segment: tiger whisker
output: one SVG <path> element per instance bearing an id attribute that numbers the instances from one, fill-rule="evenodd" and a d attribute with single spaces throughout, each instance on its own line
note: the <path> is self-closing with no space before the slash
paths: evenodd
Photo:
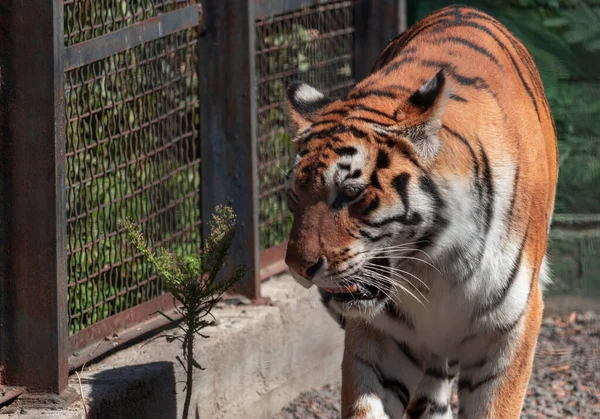
<path id="1" fill-rule="evenodd" d="M 435 266 L 431 263 L 420 258 L 408 256 L 382 256 L 380 257 L 376 257 L 370 258 L 370 260 L 387 259 L 409 260 L 413 260 L 421 262 L 429 266 L 434 269 L 440 274 L 442 274 L 442 272 Z"/>
<path id="2" fill-rule="evenodd" d="M 386 271 L 392 273 L 390 272 L 395 272 L 399 274 L 406 274 L 410 276 L 418 281 L 428 290 L 430 289 L 428 285 L 422 280 L 411 272 L 405 271 L 398 268 L 391 267 L 378 265 L 375 265 L 369 262 L 366 263 L 371 267 L 376 267 L 381 270 L 385 272 Z"/>
<path id="3" fill-rule="evenodd" d="M 364 270 L 365 273 L 369 273 L 371 275 L 375 275 L 375 277 L 380 278 L 378 279 L 384 283 L 384 284 L 389 282 L 391 278 L 387 277 L 382 274 L 368 268 Z M 422 301 L 411 291 L 407 288 L 405 287 L 401 284 L 396 282 L 396 286 L 397 285 L 404 291 L 408 294 L 412 296 L 417 301 L 421 304 L 424 305 Z"/>
<path id="4" fill-rule="evenodd" d="M 389 291 L 384 289 L 382 286 L 387 285 L 385 282 L 372 276 L 371 277 L 369 272 L 366 277 L 362 277 L 355 282 L 361 282 L 359 283 L 372 286 L 375 288 L 380 292 L 387 296 L 388 298 L 393 299 L 393 295 Z"/>
<path id="5" fill-rule="evenodd" d="M 379 252 L 382 251 L 390 249 L 402 249 L 407 247 L 407 246 L 419 244 L 421 243 L 425 243 L 427 241 L 417 241 L 413 242 L 404 243 L 396 245 L 395 245 L 378 248 L 372 249 L 367 250 L 359 253 Z"/>
<path id="6" fill-rule="evenodd" d="M 374 265 L 376 266 L 370 266 L 370 269 L 375 269 L 375 268 L 379 269 L 379 272 L 382 272 L 390 274 L 390 280 L 391 278 L 392 280 L 391 275 L 395 275 L 399 277 L 414 288 L 421 296 L 425 301 L 429 303 L 428 299 L 427 298 L 419 288 L 410 280 L 399 273 L 395 272 L 386 271 L 382 270 L 380 266 Z M 424 284 L 422 280 L 421 280 L 417 277 L 413 275 L 416 279 L 422 283 L 428 289 L 430 289 Z"/>
<path id="7" fill-rule="evenodd" d="M 404 253 L 405 252 L 417 252 L 422 253 L 428 258 L 431 263 L 433 263 L 433 259 L 431 257 L 428 253 L 421 249 L 407 248 L 398 248 L 400 249 L 395 249 L 385 250 L 380 252 L 374 251 L 369 251 L 364 253 L 368 255 L 371 254 L 382 254 L 380 255 L 391 254 L 400 252 Z"/>

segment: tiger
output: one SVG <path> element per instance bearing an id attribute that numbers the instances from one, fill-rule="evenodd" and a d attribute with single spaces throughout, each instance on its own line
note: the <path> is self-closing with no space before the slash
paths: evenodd
<path id="1" fill-rule="evenodd" d="M 546 249 L 554 205 L 558 173 L 557 132 L 538 69 L 527 49 L 503 24 L 477 8 L 450 5 L 433 12 L 388 42 L 366 77 L 355 84 L 344 97 L 333 99 L 300 80 L 286 86 L 285 105 L 294 129 L 295 157 L 285 178 L 285 194 L 292 219 L 284 261 L 296 282 L 307 288 L 316 286 L 323 304 L 345 331 L 341 368 L 341 414 L 343 419 L 452 418 L 452 395 L 458 396 L 458 418 L 518 419 L 524 403 L 543 315 L 543 291 L 551 281 Z"/>

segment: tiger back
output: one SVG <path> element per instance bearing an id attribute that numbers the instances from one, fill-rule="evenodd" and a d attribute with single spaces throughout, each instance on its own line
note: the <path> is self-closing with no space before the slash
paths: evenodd
<path id="1" fill-rule="evenodd" d="M 286 194 L 294 219 L 285 260 L 294 278 L 305 287 L 317 286 L 328 311 L 346 328 L 342 371 L 342 418 L 410 418 L 453 417 L 449 407 L 453 382 L 458 378 L 460 418 L 518 418 L 524 400 L 543 312 L 542 287 L 549 277 L 545 255 L 557 184 L 558 162 L 555 127 L 536 65 L 524 46 L 497 20 L 471 7 L 450 6 L 433 13 L 388 43 L 369 76 L 357 84 L 344 99 L 333 101 L 307 84 L 296 82 L 288 86 L 288 106 L 297 130 L 298 154 L 286 181 Z"/>

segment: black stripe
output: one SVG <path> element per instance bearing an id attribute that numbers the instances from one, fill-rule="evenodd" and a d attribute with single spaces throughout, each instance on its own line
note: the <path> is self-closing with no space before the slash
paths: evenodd
<path id="1" fill-rule="evenodd" d="M 425 374 L 428 376 L 442 380 L 450 380 L 455 378 L 455 375 L 447 373 L 447 372 L 440 369 L 430 367 L 425 370 Z"/>
<path id="2" fill-rule="evenodd" d="M 507 226 L 506 234 L 510 236 L 513 218 L 516 205 L 517 195 L 518 183 L 520 174 L 520 170 L 519 166 L 517 166 L 513 183 L 513 191 L 509 208 L 506 215 L 505 219 L 505 223 Z"/>
<path id="3" fill-rule="evenodd" d="M 498 60 L 496 56 L 495 56 L 483 47 L 467 39 L 460 37 L 452 36 L 441 38 L 435 42 L 436 44 L 447 43 L 460 44 L 465 46 L 471 49 L 488 58 L 493 62 L 500 68 L 503 68 L 502 64 Z"/>
<path id="4" fill-rule="evenodd" d="M 494 213 L 494 195 L 493 176 L 487 155 L 481 143 L 479 143 L 480 152 L 483 169 L 482 176 L 483 174 L 483 183 L 485 186 L 485 193 L 486 195 L 484 201 L 485 222 L 484 229 L 484 238 L 488 235 Z"/>
<path id="5" fill-rule="evenodd" d="M 468 101 L 464 98 L 458 95 L 454 94 L 450 94 L 450 99 L 458 102 L 467 103 Z"/>
<path id="6" fill-rule="evenodd" d="M 433 243 L 438 236 L 448 224 L 448 220 L 443 215 L 443 210 L 445 205 L 439 194 L 435 185 L 428 176 L 422 176 L 419 183 L 422 190 L 430 195 L 434 202 L 433 205 L 434 212 L 433 225 L 437 228 L 426 232 L 416 240 L 420 242 L 417 248 L 422 249 Z"/>
<path id="7" fill-rule="evenodd" d="M 393 99 L 397 98 L 396 94 L 392 92 L 383 90 L 379 90 L 375 90 L 365 91 L 360 91 L 351 93 L 348 97 L 348 99 L 356 99 L 354 100 L 362 99 L 373 96 L 378 97 L 385 97 Z"/>
<path id="8" fill-rule="evenodd" d="M 408 388 L 404 384 L 397 380 L 392 378 L 384 378 L 382 385 L 385 389 L 390 391 L 396 395 L 403 406 L 406 409 L 410 399 Z"/>
<path id="9" fill-rule="evenodd" d="M 426 67 L 433 68 L 442 69 L 455 79 L 459 84 L 466 86 L 472 87 L 476 89 L 488 89 L 489 87 L 488 83 L 480 77 L 476 76 L 472 77 L 468 77 L 459 73 L 454 65 L 450 63 L 445 61 L 429 60 L 422 60 L 421 64 Z"/>
<path id="10" fill-rule="evenodd" d="M 410 56 L 408 57 L 404 57 L 398 60 L 395 60 L 387 64 L 382 68 L 379 71 L 386 75 L 386 76 L 393 72 L 397 70 L 405 64 L 409 63 L 413 63 L 415 60 L 415 58 Z"/>
<path id="11" fill-rule="evenodd" d="M 339 121 L 333 120 L 322 120 L 317 122 L 316 122 L 312 124 L 312 126 L 313 128 L 318 126 L 321 125 L 336 123 L 340 122 Z"/>
<path id="12" fill-rule="evenodd" d="M 500 377 L 502 372 L 490 375 L 477 382 L 473 383 L 471 380 L 464 378 L 459 378 L 458 384 L 458 388 L 459 392 L 464 391 L 472 392 L 476 390 L 482 386 Z"/>
<path id="13" fill-rule="evenodd" d="M 537 102 L 530 87 L 524 79 L 521 71 L 517 64 L 515 59 L 501 40 L 487 27 L 474 22 L 464 21 L 457 23 L 452 27 L 469 27 L 477 29 L 482 31 L 486 33 L 492 37 L 510 59 L 513 66 L 533 104 L 539 121 L 541 119 L 540 116 Z M 483 17 L 474 13 L 470 13 L 464 16 L 468 17 Z M 442 30 L 447 28 L 437 28 Z"/>
<path id="14" fill-rule="evenodd" d="M 387 85 L 382 87 L 382 89 L 387 89 L 398 90 L 405 93 L 413 93 L 413 90 L 402 85 L 398 84 L 394 84 L 392 85 Z"/>
<path id="15" fill-rule="evenodd" d="M 350 116 L 344 119 L 347 121 L 352 120 L 354 120 L 366 123 L 379 125 L 384 126 L 388 126 L 395 125 L 392 123 L 386 124 L 376 120 L 368 118 L 356 116 Z"/>
<path id="16" fill-rule="evenodd" d="M 341 170 L 350 171 L 351 169 L 351 165 L 342 163 L 337 163 L 337 165 Z"/>
<path id="17" fill-rule="evenodd" d="M 536 267 L 533 272 L 532 278 L 531 279 L 527 297 L 526 298 L 526 303 L 516 320 L 506 325 L 502 326 L 496 326 L 494 330 L 497 334 L 505 334 L 510 332 L 514 330 L 524 316 L 527 311 L 528 307 L 528 303 L 531 296 L 532 289 L 534 283 L 537 279 L 538 272 Z M 537 243 L 533 253 L 537 255 Z"/>
<path id="18" fill-rule="evenodd" d="M 365 105 L 357 105 L 354 109 L 372 113 L 378 115 L 382 116 L 389 119 L 394 120 L 393 116 L 388 114 L 384 112 Z"/>
<path id="19" fill-rule="evenodd" d="M 409 418 L 421 418 L 426 411 L 431 414 L 442 414 L 446 413 L 449 408 L 449 404 L 441 404 L 425 396 L 420 396 L 415 402 L 411 403 L 405 414 Z"/>
<path id="20" fill-rule="evenodd" d="M 410 348 L 406 342 L 395 341 L 398 348 L 407 359 L 415 366 L 420 369 L 422 369 L 422 365 L 420 361 L 419 361 L 417 357 Z"/>
<path id="21" fill-rule="evenodd" d="M 419 213 L 415 212 L 409 217 L 405 214 L 398 215 L 375 222 L 364 220 L 363 223 L 369 227 L 376 228 L 384 226 L 393 223 L 398 223 L 411 226 L 420 224 L 423 220 Z"/>
<path id="22" fill-rule="evenodd" d="M 350 129 L 349 130 L 355 137 L 360 138 L 367 138 L 368 136 L 368 135 L 365 131 L 361 130 L 358 128 L 352 126 L 348 128 Z M 352 119 L 354 118 L 350 117 L 346 119 Z"/>
<path id="23" fill-rule="evenodd" d="M 378 196 L 375 196 L 372 200 L 369 205 L 362 213 L 363 216 L 367 216 L 368 215 L 379 207 L 380 202 Z"/>
<path id="24" fill-rule="evenodd" d="M 349 147 L 344 147 L 334 148 L 333 151 L 340 156 L 352 156 L 358 153 L 357 148 L 348 146 Z"/>
<path id="25" fill-rule="evenodd" d="M 414 324 L 407 314 L 402 311 L 396 304 L 391 301 L 388 301 L 385 306 L 386 312 L 392 319 L 401 323 L 405 326 L 410 330 L 414 331 Z"/>
<path id="26" fill-rule="evenodd" d="M 433 206 L 435 213 L 436 224 L 443 226 L 447 225 L 447 220 L 442 219 L 441 211 L 445 206 L 443 201 L 435 184 L 429 176 L 423 175 L 420 179 L 419 184 L 420 188 L 426 193 L 433 199 Z"/>
<path id="27" fill-rule="evenodd" d="M 382 384 L 384 381 L 382 374 L 382 373 L 378 367 L 373 363 L 357 355 L 353 355 L 354 359 L 365 366 L 373 371 L 373 372 L 377 377 L 378 381 Z"/>
<path id="28" fill-rule="evenodd" d="M 321 114 L 322 118 L 323 117 L 331 115 L 340 115 L 342 116 L 346 114 L 347 112 L 347 110 L 331 110 Z"/>
<path id="29" fill-rule="evenodd" d="M 459 364 L 459 360 L 449 360 L 448 363 L 448 367 L 452 368 L 458 365 Z"/>
<path id="30" fill-rule="evenodd" d="M 509 41 L 519 56 L 529 73 L 530 78 L 538 92 L 539 95 L 545 97 L 543 86 L 539 75 L 536 76 L 537 71 L 537 67 L 533 59 L 524 47 L 504 25 L 495 19 L 476 10 L 469 13 L 467 17 L 476 17 L 492 23 L 496 29 L 500 31 Z M 547 101 L 544 103 L 548 116 L 551 116 Z"/>
<path id="31" fill-rule="evenodd" d="M 385 169 L 389 167 L 390 163 L 389 154 L 384 150 L 379 149 L 376 162 L 376 168 L 379 169 Z"/>
<path id="32" fill-rule="evenodd" d="M 487 357 L 484 356 L 484 357 L 470 364 L 462 365 L 461 365 L 460 369 L 462 372 L 473 369 L 478 369 L 483 367 L 488 362 Z"/>
<path id="33" fill-rule="evenodd" d="M 408 192 L 408 183 L 410 179 L 410 173 L 405 172 L 393 178 L 392 183 L 393 186 L 398 193 L 402 201 L 405 213 L 405 216 L 408 216 L 409 209 Z"/>
<path id="34" fill-rule="evenodd" d="M 517 277 L 518 273 L 521 268 L 525 245 L 528 234 L 529 225 L 528 225 L 520 246 L 517 257 L 514 262 L 507 280 L 497 294 L 493 296 L 492 300 L 478 309 L 472 319 L 474 320 L 489 313 L 501 305 L 505 300 Z"/>
<path id="35" fill-rule="evenodd" d="M 377 189 L 382 190 L 381 184 L 379 182 L 376 171 L 373 171 L 370 178 L 370 184 Z"/>
<path id="36" fill-rule="evenodd" d="M 327 129 L 317 132 L 312 132 L 304 138 L 300 139 L 299 141 L 301 145 L 305 145 L 307 143 L 312 140 L 321 139 L 330 137 L 333 132 L 333 129 Z"/>
<path id="37" fill-rule="evenodd" d="M 374 243 L 388 237 L 392 237 L 392 234 L 388 233 L 383 234 L 378 236 L 374 236 L 372 235 L 368 232 L 364 230 L 360 230 L 359 232 L 361 236 L 365 237 L 365 238 L 369 239 L 369 241 Z"/>
<path id="38" fill-rule="evenodd" d="M 354 355 L 354 359 L 358 362 L 362 364 L 373 371 L 382 387 L 387 390 L 395 394 L 406 409 L 406 407 L 410 399 L 410 394 L 407 386 L 398 380 L 393 378 L 387 377 L 384 374 L 375 364 L 357 355 Z"/>

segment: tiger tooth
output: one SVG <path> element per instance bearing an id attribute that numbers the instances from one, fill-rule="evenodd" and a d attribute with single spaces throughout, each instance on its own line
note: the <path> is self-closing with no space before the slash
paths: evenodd
<path id="1" fill-rule="evenodd" d="M 346 285 L 341 287 L 319 287 L 323 290 L 330 293 L 335 294 L 342 294 L 355 293 L 359 291 L 360 290 L 357 284 L 351 284 L 350 285 Z"/>
<path id="2" fill-rule="evenodd" d="M 352 285 L 348 285 L 347 288 L 348 292 L 355 293 L 359 291 L 358 285 L 354 284 L 350 284 Z"/>

